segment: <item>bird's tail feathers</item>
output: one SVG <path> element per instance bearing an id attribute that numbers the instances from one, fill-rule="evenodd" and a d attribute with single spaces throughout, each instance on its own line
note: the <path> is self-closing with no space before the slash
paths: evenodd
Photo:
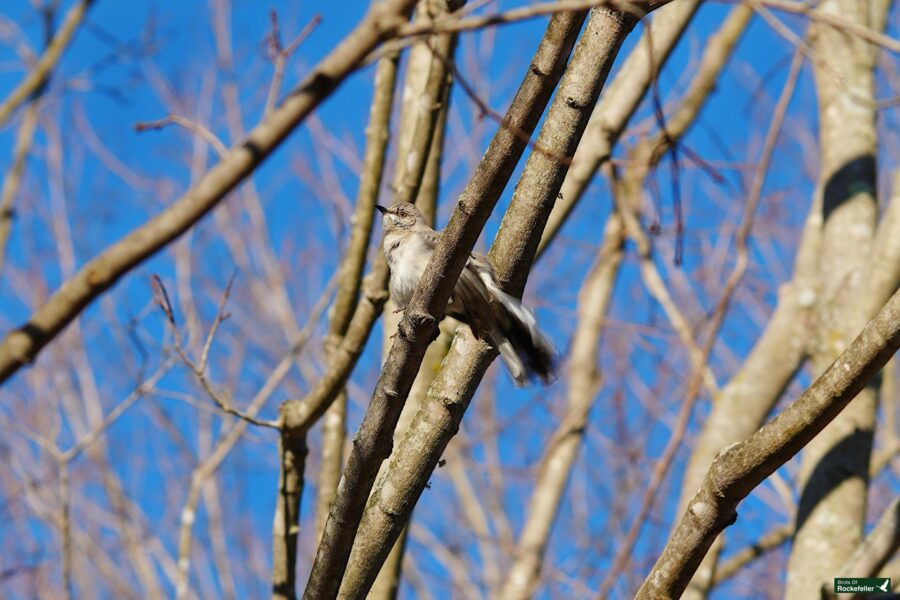
<path id="1" fill-rule="evenodd" d="M 483 277 L 488 289 L 493 297 L 510 318 L 504 321 L 509 324 L 493 334 L 497 337 L 503 337 L 493 341 L 510 374 L 518 385 L 522 385 L 535 376 L 541 379 L 544 384 L 554 381 L 555 359 L 556 353 L 552 344 L 540 331 L 533 313 L 518 299 L 506 293 L 498 287 L 494 281 L 488 281 L 489 277 Z"/>

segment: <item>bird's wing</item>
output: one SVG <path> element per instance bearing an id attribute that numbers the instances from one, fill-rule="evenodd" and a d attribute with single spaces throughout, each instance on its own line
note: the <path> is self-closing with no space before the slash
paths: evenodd
<path id="1" fill-rule="evenodd" d="M 496 285 L 496 276 L 490 262 L 482 254 L 472 253 L 454 289 L 454 293 L 448 308 L 448 314 L 468 324 L 472 329 L 476 337 L 493 337 L 489 335 L 499 327 L 502 329 L 508 317 L 504 311 L 498 311 L 495 305 L 496 300 L 490 290 L 488 281 Z"/>
<path id="2" fill-rule="evenodd" d="M 424 245 L 432 252 L 435 248 L 440 238 L 440 233 L 428 228 L 422 227 L 421 229 L 417 229 L 415 232 L 421 239 Z"/>
<path id="3" fill-rule="evenodd" d="M 491 292 L 489 286 L 497 287 L 496 275 L 492 266 L 487 257 L 479 253 L 471 253 L 468 261 L 455 286 L 446 310 L 446 314 L 469 325 L 476 337 L 483 337 L 498 327 L 502 330 L 508 325 L 508 316 L 506 312 L 495 307 L 497 300 Z M 419 231 L 422 241 L 429 251 L 433 251 L 440 238 L 440 233 L 435 231 Z"/>

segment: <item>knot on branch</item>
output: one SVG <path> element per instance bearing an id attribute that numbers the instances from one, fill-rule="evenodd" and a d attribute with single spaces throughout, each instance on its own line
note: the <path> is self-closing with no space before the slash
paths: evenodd
<path id="1" fill-rule="evenodd" d="M 724 527 L 729 527 L 737 522 L 738 515 L 737 511 L 733 510 L 729 512 L 728 517 L 725 523 Z"/>
<path id="2" fill-rule="evenodd" d="M 392 12 L 384 11 L 380 11 L 381 13 L 376 16 L 374 20 L 374 24 L 381 40 L 385 40 L 395 38 L 400 28 L 407 23 L 406 19 Z"/>
<path id="3" fill-rule="evenodd" d="M 530 67 L 530 72 L 535 76 L 544 78 L 548 77 L 551 73 L 547 73 L 536 63 L 532 63 Z"/>
<path id="4" fill-rule="evenodd" d="M 432 396 L 434 400 L 438 402 L 450 412 L 457 403 L 453 397 L 443 394 Z"/>
<path id="5" fill-rule="evenodd" d="M 399 325 L 398 331 L 400 336 L 409 341 L 415 338 L 417 333 L 425 334 L 429 338 L 429 342 L 436 338 L 438 333 L 437 326 L 438 321 L 435 316 L 425 311 L 407 309 Z"/>
<path id="6" fill-rule="evenodd" d="M 717 498 L 726 498 L 726 494 L 729 490 L 729 481 L 733 480 L 733 476 L 729 472 L 737 467 L 739 463 L 733 458 L 742 445 L 739 441 L 720 450 L 715 456 L 709 469 L 707 476 L 707 481 L 710 488 Z"/>
<path id="7" fill-rule="evenodd" d="M 570 96 L 565 98 L 565 102 L 567 106 L 576 110 L 583 110 L 587 108 L 587 103 L 578 101 L 576 98 Z"/>
<path id="8" fill-rule="evenodd" d="M 112 283 L 110 270 L 102 265 L 95 265 L 89 267 L 86 273 L 86 281 L 90 287 L 106 287 Z"/>
<path id="9" fill-rule="evenodd" d="M 307 418 L 308 409 L 302 400 L 293 399 L 282 402 L 279 408 L 279 424 L 283 436 L 294 435 L 304 436 L 308 426 L 306 422 Z"/>

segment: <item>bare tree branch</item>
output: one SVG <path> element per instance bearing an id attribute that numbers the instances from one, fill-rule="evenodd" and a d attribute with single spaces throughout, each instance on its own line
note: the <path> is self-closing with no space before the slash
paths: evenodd
<path id="1" fill-rule="evenodd" d="M 306 443 L 306 431 L 284 429 L 279 444 L 280 467 L 279 484 L 273 525 L 272 596 L 275 600 L 293 600 L 296 596 L 296 572 L 297 542 L 300 526 L 300 503 L 303 490 L 305 461 L 308 450 Z"/>
<path id="2" fill-rule="evenodd" d="M 396 30 L 414 0 L 387 0 L 372 7 L 363 20 L 306 78 L 273 113 L 255 128 L 244 141 L 233 147 L 226 156 L 167 210 L 108 248 L 82 268 L 76 275 L 67 281 L 31 317 L 25 325 L 9 333 L 0 344 L 0 384 L 33 360 L 44 346 L 50 341 L 90 303 L 114 284 L 118 279 L 183 233 L 207 213 L 273 152 L 294 128 L 351 73 L 371 50 Z"/>
<path id="3" fill-rule="evenodd" d="M 810 32 L 810 44 L 818 56 L 827 57 L 827 64 L 813 62 L 819 110 L 820 185 L 823 191 L 821 251 L 818 262 L 818 282 L 815 299 L 815 333 L 809 347 L 814 375 L 824 371 L 871 318 L 888 296 L 869 289 L 868 273 L 883 266 L 870 262 L 878 209 L 876 194 L 878 139 L 875 107 L 856 102 L 855 98 L 874 99 L 875 55 L 863 39 L 816 21 Z M 804 450 L 799 477 L 800 496 L 796 520 L 796 528 L 789 558 L 785 598 L 799 600 L 831 576 L 861 542 L 866 515 L 872 445 L 876 423 L 877 389 L 871 385 Z M 844 20 L 866 26 L 870 24 L 870 7 L 850 0 L 828 0 L 817 6 L 815 13 L 836 15 Z M 853 110 L 843 111 L 848 102 L 853 103 Z M 869 292 L 875 297 L 863 300 Z"/>
<path id="4" fill-rule="evenodd" d="M 888 562 L 897 552 L 900 547 L 900 497 L 896 497 L 887 507 L 870 533 L 836 574 L 850 574 L 854 577 L 875 577 Z M 822 598 L 835 598 L 833 580 L 822 583 Z M 857 598 L 858 593 L 850 597 Z"/>
<path id="5" fill-rule="evenodd" d="M 229 150 L 222 141 L 213 133 L 209 129 L 198 123 L 189 119 L 178 115 L 173 114 L 161 119 L 154 121 L 142 122 L 136 123 L 134 127 L 136 131 L 141 132 L 159 130 L 171 124 L 176 124 L 193 133 L 201 138 L 211 146 L 218 156 L 220 160 L 225 158 Z"/>
<path id="6" fill-rule="evenodd" d="M 783 524 L 766 533 L 752 544 L 735 553 L 715 569 L 712 581 L 709 585 L 709 589 L 733 577 L 750 563 L 769 551 L 779 548 L 790 540 L 793 532 L 793 524 Z"/>
<path id="7" fill-rule="evenodd" d="M 326 345 L 330 365 L 334 363 L 332 346 L 339 343 L 348 331 L 356 308 L 373 225 L 373 217 L 381 186 L 390 131 L 390 123 L 396 84 L 397 66 L 400 54 L 389 54 L 382 57 L 376 66 L 373 97 L 366 132 L 366 147 L 353 217 L 349 242 L 338 269 L 338 287 L 329 321 L 329 335 Z M 328 408 L 322 424 L 322 459 L 316 501 L 316 540 L 320 536 L 339 481 L 343 462 L 345 432 L 346 394 L 342 390 Z"/>
<path id="8" fill-rule="evenodd" d="M 840 413 L 900 347 L 900 292 L 899 290 L 830 367 L 796 400 L 771 421 L 746 440 L 732 445 L 722 451 L 713 462 L 701 487 L 689 504 L 663 551 L 635 597 L 641 600 L 675 599 L 680 596 L 717 535 L 737 519 L 736 507 L 753 489 L 799 451 Z"/>
<path id="9" fill-rule="evenodd" d="M 61 58 L 63 53 L 70 43 L 89 9 L 95 0 L 79 0 L 68 11 L 61 26 L 37 62 L 33 65 L 23 81 L 11 91 L 9 95 L 0 104 L 0 126 L 3 126 L 15 110 L 30 97 L 45 85 L 52 71 Z"/>
<path id="10" fill-rule="evenodd" d="M 585 134 L 576 151 L 560 193 L 542 237 L 538 252 L 539 257 L 556 236 L 587 188 L 598 168 L 611 158 L 613 148 L 643 99 L 653 80 L 659 73 L 699 7 L 700 0 L 680 0 L 662 8 L 654 14 L 652 22 L 605 90 L 593 112 Z"/>
<path id="11" fill-rule="evenodd" d="M 437 111 L 437 120 L 431 133 L 431 143 L 428 149 L 423 178 L 415 199 L 415 203 L 431 226 L 435 226 L 445 126 L 452 82 L 459 79 L 455 68 L 456 34 L 439 34 L 424 39 L 410 49 L 403 86 L 404 95 L 397 142 L 396 177 L 399 183 L 403 176 L 402 167 L 407 163 L 410 152 L 422 151 L 414 139 L 421 134 L 416 125 L 417 115 L 423 111 Z M 449 344 L 443 331 L 429 347 L 398 420 L 393 437 L 395 444 L 402 438 L 419 407 Z M 399 591 L 408 530 L 404 530 L 381 569 L 368 595 L 368 600 L 395 600 Z M 445 15 L 462 6 L 461 0 L 427 0 L 419 3 L 413 20 L 431 20 Z M 385 305 L 383 355 L 387 355 L 400 322 L 393 301 Z M 440 86 L 429 85 L 435 75 L 444 78 Z M 387 460 L 381 466 L 378 477 L 381 477 L 387 465 Z"/>
<path id="12" fill-rule="evenodd" d="M 712 350 L 736 288 L 745 273 L 748 263 L 748 242 L 756 210 L 761 197 L 762 188 L 790 100 L 793 95 L 803 61 L 801 54 L 797 52 L 768 130 L 758 168 L 744 208 L 740 226 L 735 236 L 735 264 L 725 283 L 723 292 L 711 318 L 707 336 L 699 357 L 693 360 L 693 369 L 672 435 L 659 458 L 655 462 L 652 476 L 646 487 L 638 512 L 624 542 L 620 544 L 611 569 L 601 585 L 598 597 L 605 598 L 613 585 L 615 578 L 629 558 L 641 529 L 656 499 L 657 492 L 673 461 L 684 436 L 705 375 Z M 628 228 L 628 216 L 625 221 Z"/>
<path id="13" fill-rule="evenodd" d="M 315 599 L 336 597 L 366 500 L 381 462 L 390 454 L 393 430 L 428 344 L 434 338 L 439 318 L 443 313 L 451 291 L 493 207 L 526 145 L 508 129 L 533 130 L 559 78 L 584 18 L 583 13 L 566 13 L 553 17 L 544 38 L 507 114 L 506 120 L 511 127 L 499 129 L 462 195 L 436 250 L 405 313 L 373 397 L 358 433 L 322 538 L 304 598 Z M 373 580 L 383 556 L 372 573 Z"/>
<path id="14" fill-rule="evenodd" d="M 548 444 L 540 466 L 514 555 L 515 559 L 507 574 L 497 597 L 506 600 L 531 598 L 539 579 L 545 550 L 576 458 L 585 435 L 590 411 L 598 394 L 601 378 L 597 363 L 597 355 L 607 311 L 615 286 L 624 252 L 625 235 L 620 216 L 614 211 L 608 219 L 596 261 L 587 276 L 579 293 L 578 318 L 572 343 L 568 380 L 567 411 Z"/>
<path id="15" fill-rule="evenodd" d="M 26 159 L 30 150 L 36 129 L 38 113 L 38 105 L 37 100 L 33 100 L 26 108 L 17 132 L 13 149 L 12 162 L 9 170 L 4 178 L 0 195 L 0 270 L 4 266 L 7 244 L 15 215 L 13 204 L 20 187 L 24 174 Z"/>
<path id="16" fill-rule="evenodd" d="M 372 494 L 357 537 L 340 592 L 341 598 L 359 598 L 367 591 L 378 569 L 404 525 L 449 439 L 456 431 L 469 401 L 496 352 L 483 342 L 474 340 L 467 328 L 460 328 L 453 345 L 408 432 L 393 455 L 381 487 Z M 636 22 L 632 17 L 612 9 L 594 9 L 538 136 L 538 145 L 564 157 L 574 151 L 621 43 Z M 543 228 L 568 167 L 542 152 L 532 152 L 489 256 L 507 290 L 520 295 Z"/>

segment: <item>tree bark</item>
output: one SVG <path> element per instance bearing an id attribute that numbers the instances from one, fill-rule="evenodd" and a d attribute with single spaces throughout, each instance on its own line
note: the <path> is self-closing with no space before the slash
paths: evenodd
<path id="1" fill-rule="evenodd" d="M 366 148 L 353 217 L 350 239 L 339 269 L 339 284 L 331 314 L 326 348 L 330 363 L 334 363 L 333 348 L 346 334 L 356 307 L 372 231 L 376 205 L 380 192 L 389 138 L 399 54 L 393 53 L 380 58 L 376 67 L 373 96 L 366 133 Z M 346 392 L 341 390 L 325 412 L 322 425 L 322 455 L 316 499 L 316 539 L 319 539 L 340 478 L 345 440 Z"/>
<path id="2" fill-rule="evenodd" d="M 398 332 L 366 414 L 358 432 L 323 534 L 304 596 L 307 600 L 334 598 L 337 594 L 367 497 L 381 463 L 391 452 L 393 430 L 428 345 L 434 338 L 452 289 L 479 235 L 524 149 L 527 137 L 536 125 L 561 75 L 565 63 L 584 18 L 584 13 L 561 13 L 554 16 L 529 70 L 502 124 L 461 197 L 399 326 Z"/>
<path id="3" fill-rule="evenodd" d="M 624 228 L 618 213 L 613 212 L 607 221 L 602 244 L 595 263 L 587 276 L 579 294 L 577 322 L 570 357 L 566 414 L 553 435 L 541 463 L 525 517 L 525 521 L 514 554 L 514 561 L 507 574 L 497 598 L 507 600 L 531 598 L 539 581 L 546 546 L 569 480 L 571 471 L 585 436 L 590 412 L 601 385 L 601 375 L 597 363 L 597 356 L 607 311 L 615 286 L 624 252 Z"/>
<path id="4" fill-rule="evenodd" d="M 63 284 L 30 318 L 26 324 L 11 332 L 0 343 L 0 383 L 34 360 L 42 348 L 79 315 L 84 308 L 113 285 L 121 277 L 185 232 L 213 208 L 283 142 L 286 137 L 357 67 L 378 44 L 402 24 L 404 15 L 414 4 L 416 0 L 387 0 L 373 7 L 362 21 L 304 80 L 280 105 L 241 142 L 235 146 L 191 188 L 162 213 L 103 251 Z"/>
<path id="5" fill-rule="evenodd" d="M 415 199 L 415 203 L 431 227 L 435 226 L 444 138 L 452 78 L 448 65 L 454 62 L 457 34 L 449 33 L 426 37 L 410 49 L 404 83 L 403 100 L 398 139 L 397 168 L 397 179 L 403 176 L 400 170 L 406 162 L 417 116 L 420 111 L 437 111 L 437 118 L 427 153 L 422 182 Z M 419 406 L 449 343 L 440 336 L 428 348 L 396 427 L 393 438 L 395 445 L 402 437 Z M 369 600 L 394 600 L 399 590 L 407 533 L 405 529 L 399 537 L 381 570 L 368 596 Z M 436 20 L 462 7 L 464 2 L 457 0 L 426 0 L 418 5 L 413 21 Z M 385 306 L 383 320 L 384 325 L 383 356 L 388 356 L 393 335 L 397 330 L 399 319 L 394 303 L 390 301 Z M 443 76 L 443 83 L 429 90 L 428 82 L 434 75 Z M 386 467 L 386 460 L 381 466 L 379 477 Z"/>
<path id="6" fill-rule="evenodd" d="M 865 41 L 838 29 L 817 24 L 810 30 L 811 44 L 817 54 L 828 59 L 813 61 L 819 106 L 823 224 L 815 307 L 816 333 L 811 350 L 814 374 L 821 374 L 845 348 L 874 314 L 865 310 L 858 298 L 866 292 L 865 274 L 870 261 L 877 211 L 875 166 L 877 146 L 874 100 L 874 53 Z M 802 491 L 797 514 L 797 524 L 788 566 L 786 599 L 806 598 L 839 568 L 861 541 L 865 519 L 869 469 L 876 414 L 876 389 L 864 389 L 858 398 L 805 449 L 799 479 Z M 815 10 L 838 16 L 864 27 L 871 23 L 868 4 L 852 0 L 826 0 Z"/>
<path id="7" fill-rule="evenodd" d="M 868 536 L 856 549 L 845 564 L 834 574 L 838 576 L 867 577 L 875 577 L 895 554 L 900 546 L 900 496 L 889 504 Z M 829 578 L 821 587 L 823 598 L 832 599 L 838 597 L 834 593 L 833 578 Z M 848 598 L 855 598 L 860 595 L 856 594 Z"/>
<path id="8" fill-rule="evenodd" d="M 280 469 L 278 493 L 273 524 L 273 580 L 272 596 L 273 600 L 293 600 L 296 596 L 296 574 L 297 540 L 300 528 L 300 503 L 303 491 L 305 462 L 307 453 L 306 436 L 305 431 L 287 430 L 282 433 L 279 443 Z"/>
<path id="9" fill-rule="evenodd" d="M 840 414 L 900 347 L 900 291 L 898 291 L 831 366 L 794 402 L 745 441 L 733 444 L 718 454 L 709 469 L 701 487 L 690 502 L 662 553 L 636 595 L 639 600 L 675 599 L 680 597 L 700 563 L 718 534 L 737 519 L 736 506 L 759 484 L 796 454 Z"/>
<path id="10" fill-rule="evenodd" d="M 537 139 L 538 149 L 531 154 L 489 256 L 507 290 L 520 295 L 542 231 L 565 175 L 567 164 L 557 159 L 574 151 L 621 43 L 636 22 L 633 16 L 607 8 L 594 9 Z M 449 353 L 407 435 L 392 458 L 381 487 L 372 494 L 360 528 L 362 532 L 354 544 L 350 564 L 340 591 L 340 598 L 359 598 L 367 591 L 378 569 L 404 525 L 445 447 L 455 432 L 480 380 L 496 353 L 483 342 L 473 338 L 467 328 L 460 328 Z"/>

